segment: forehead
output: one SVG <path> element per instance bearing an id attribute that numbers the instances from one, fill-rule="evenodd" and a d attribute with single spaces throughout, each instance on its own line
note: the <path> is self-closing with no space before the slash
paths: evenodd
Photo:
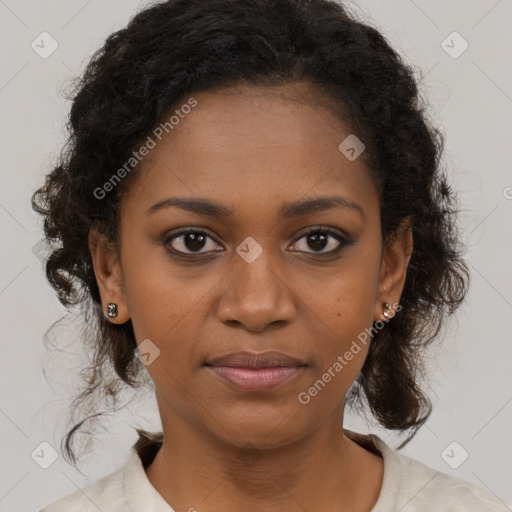
<path id="1" fill-rule="evenodd" d="M 167 196 L 179 195 L 208 197 L 232 206 L 239 197 L 248 207 L 253 199 L 260 209 L 276 200 L 291 201 L 308 194 L 315 195 L 338 192 L 359 203 L 375 200 L 373 184 L 361 157 L 351 161 L 340 151 L 339 146 L 352 132 L 336 114 L 333 102 L 317 89 L 308 84 L 295 84 L 286 86 L 260 87 L 233 87 L 216 91 L 200 92 L 192 95 L 197 104 L 185 114 L 181 113 L 178 122 L 158 139 L 154 137 L 156 145 L 141 163 L 134 188 L 139 206 L 149 207 Z"/>
<path id="2" fill-rule="evenodd" d="M 203 141 L 220 149 L 227 144 L 232 151 L 238 148 L 242 150 L 257 147 L 270 150 L 274 147 L 287 147 L 296 150 L 300 147 L 308 150 L 315 146 L 319 147 L 332 145 L 331 137 L 326 137 L 329 132 L 337 138 L 344 133 L 350 131 L 335 114 L 336 104 L 317 88 L 309 84 L 299 83 L 287 85 L 259 87 L 241 86 L 199 93 L 194 96 L 198 104 L 193 110 L 180 124 L 180 129 L 173 129 L 173 142 L 179 144 L 184 137 L 197 150 L 203 148 Z M 205 146 L 205 151 L 211 150 Z"/>

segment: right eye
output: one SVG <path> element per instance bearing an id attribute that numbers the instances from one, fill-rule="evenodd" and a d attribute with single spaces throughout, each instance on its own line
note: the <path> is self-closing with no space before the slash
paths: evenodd
<path id="1" fill-rule="evenodd" d="M 164 245 L 166 246 L 170 245 L 172 252 L 189 255 L 196 254 L 201 254 L 218 251 L 218 249 L 212 249 L 204 251 L 200 251 L 208 246 L 208 240 L 211 240 L 210 246 L 218 245 L 208 233 L 198 230 L 189 230 L 180 231 L 169 236 L 164 240 Z"/>

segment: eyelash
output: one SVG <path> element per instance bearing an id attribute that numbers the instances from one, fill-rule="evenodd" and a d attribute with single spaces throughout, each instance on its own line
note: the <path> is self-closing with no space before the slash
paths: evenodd
<path id="1" fill-rule="evenodd" d="M 324 227 L 320 226 L 305 232 L 300 235 L 293 244 L 295 244 L 300 240 L 305 237 L 312 234 L 319 233 L 327 234 L 337 240 L 340 244 L 337 248 L 326 252 L 318 252 L 296 251 L 296 252 L 321 256 L 325 255 L 334 256 L 338 254 L 343 248 L 351 244 L 352 240 L 348 237 L 328 227 Z M 171 241 L 184 235 L 192 233 L 206 236 L 211 239 L 216 243 L 221 246 L 210 233 L 202 229 L 190 229 L 190 228 L 172 234 L 166 237 L 163 242 L 163 245 L 167 247 Z M 210 256 L 216 252 L 221 252 L 220 250 L 216 250 L 203 253 L 199 252 L 193 253 L 188 253 L 177 251 L 174 249 L 168 249 L 171 254 L 188 259 L 189 258 L 197 259 L 199 257 Z"/>

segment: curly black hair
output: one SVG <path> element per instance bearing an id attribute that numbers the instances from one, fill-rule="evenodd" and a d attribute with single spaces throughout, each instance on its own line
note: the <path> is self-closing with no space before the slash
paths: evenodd
<path id="1" fill-rule="evenodd" d="M 346 404 L 365 410 L 367 405 L 380 424 L 388 429 L 411 432 L 403 447 L 426 421 L 432 410 L 431 401 L 420 388 L 419 378 L 424 375 L 423 356 L 426 347 L 437 337 L 447 315 L 452 314 L 463 300 L 469 285 L 469 271 L 462 257 L 460 236 L 456 224 L 456 198 L 441 160 L 445 138 L 428 118 L 428 104 L 421 98 L 412 65 L 406 64 L 381 33 L 334 0 L 169 0 L 144 8 L 122 29 L 108 36 L 103 47 L 93 55 L 83 75 L 77 79 L 68 124 L 69 137 L 58 162 L 32 197 L 32 208 L 44 218 L 44 232 L 51 251 L 45 263 L 46 276 L 64 307 L 78 306 L 87 319 L 94 360 L 85 373 L 86 387 L 74 400 L 73 411 L 85 402 L 94 404 L 97 396 L 115 398 L 125 384 L 133 388 L 140 386 L 146 372 L 133 350 L 137 347 L 131 321 L 116 326 L 104 317 L 88 243 L 88 233 L 93 226 L 117 243 L 119 232 L 119 209 L 123 195 L 137 177 L 137 167 L 100 200 L 94 191 L 103 186 L 163 120 L 190 94 L 234 85 L 271 86 L 305 82 L 326 93 L 337 113 L 367 146 L 362 157 L 378 188 L 383 241 L 391 240 L 402 220 L 410 217 L 414 244 L 401 299 L 402 310 L 373 335 L 366 362 L 346 398 Z M 73 464 L 76 460 L 71 444 L 72 437 L 93 414 L 74 426 L 66 435 L 65 454 Z M 113 379 L 106 379 L 109 368 L 115 372 Z"/>

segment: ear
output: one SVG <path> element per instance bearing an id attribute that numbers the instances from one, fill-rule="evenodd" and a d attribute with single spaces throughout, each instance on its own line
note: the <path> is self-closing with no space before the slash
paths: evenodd
<path id="1" fill-rule="evenodd" d="M 96 279 L 99 288 L 104 316 L 111 322 L 117 324 L 122 324 L 129 320 L 130 316 L 127 308 L 120 263 L 114 243 L 108 240 L 107 237 L 94 228 L 91 228 L 89 232 L 88 243 L 92 258 L 93 266 Z M 117 306 L 118 313 L 115 318 L 110 318 L 107 314 L 108 310 L 107 305 L 114 302 Z"/>
<path id="2" fill-rule="evenodd" d="M 383 302 L 389 303 L 393 308 L 386 311 L 389 313 L 388 319 L 392 318 L 399 306 L 399 302 L 405 282 L 407 269 L 413 249 L 413 243 L 412 228 L 410 224 L 410 217 L 406 217 L 397 229 L 395 235 L 388 241 L 383 249 L 383 253 L 381 267 L 377 297 L 374 314 L 374 321 L 381 320 L 386 320 L 382 313 L 387 310 L 382 307 Z"/>

